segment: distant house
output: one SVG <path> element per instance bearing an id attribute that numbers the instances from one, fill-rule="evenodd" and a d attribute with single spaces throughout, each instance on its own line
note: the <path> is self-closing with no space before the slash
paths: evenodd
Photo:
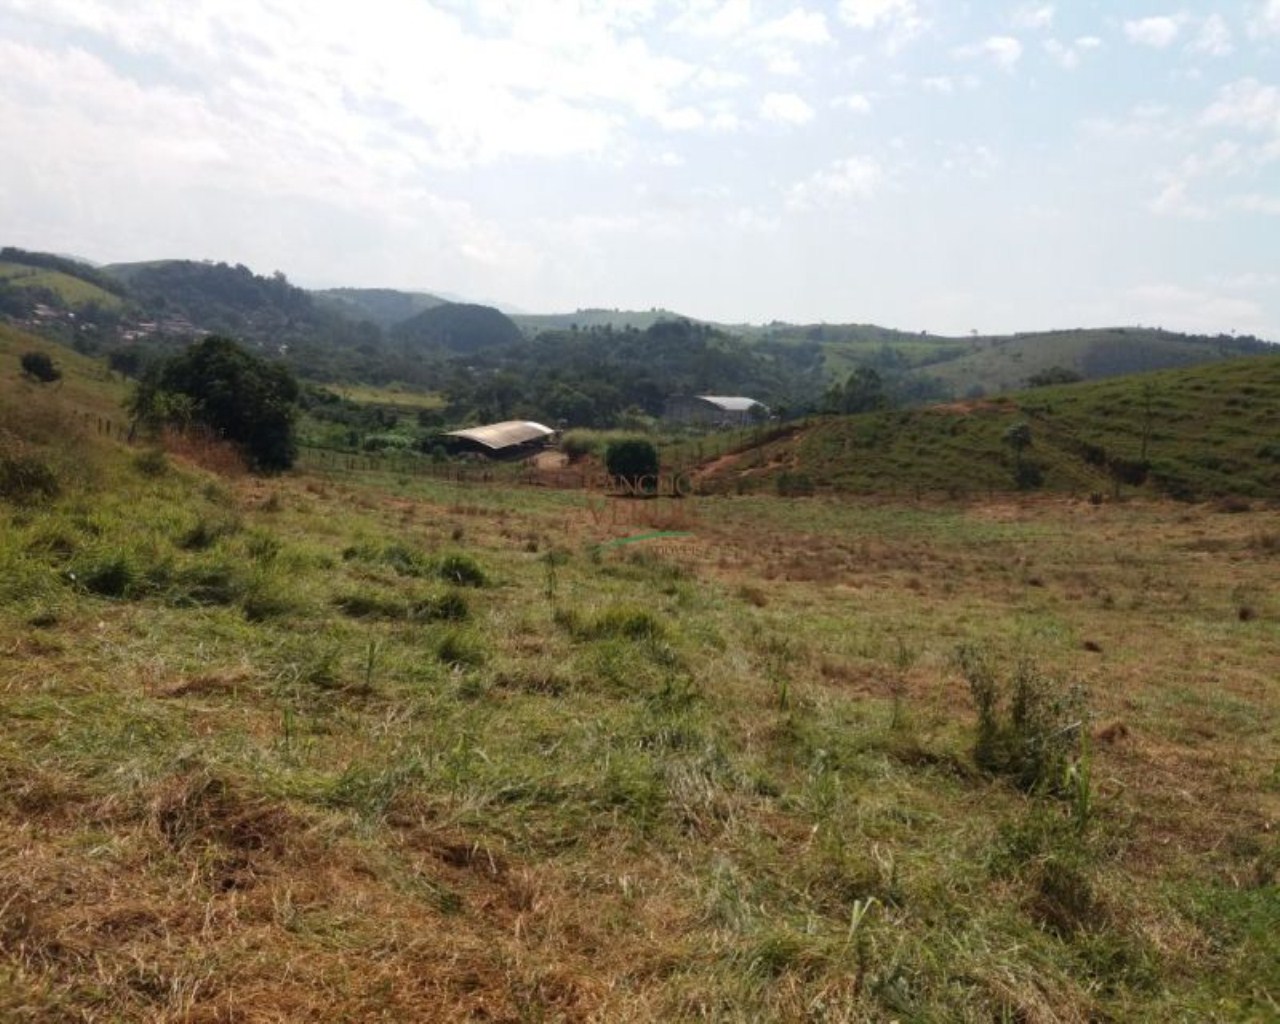
<path id="1" fill-rule="evenodd" d="M 454 453 L 477 453 L 493 458 L 519 458 L 536 452 L 547 446 L 556 435 L 554 430 L 536 422 L 514 420 L 448 432 L 442 435 L 446 447 Z"/>
<path id="2" fill-rule="evenodd" d="M 672 423 L 718 427 L 728 427 L 743 426 L 758 422 L 769 415 L 769 407 L 749 397 L 704 395 L 700 396 L 673 396 L 666 401 L 664 409 L 664 419 Z"/>

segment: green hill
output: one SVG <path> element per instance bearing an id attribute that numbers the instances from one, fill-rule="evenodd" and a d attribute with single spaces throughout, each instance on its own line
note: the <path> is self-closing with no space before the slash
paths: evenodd
<path id="1" fill-rule="evenodd" d="M 433 347 L 460 354 L 517 343 L 523 339 L 523 334 L 512 320 L 495 308 L 476 304 L 458 303 L 445 303 L 425 310 L 392 328 L 390 335 L 393 340 L 412 347 Z"/>
<path id="2" fill-rule="evenodd" d="M 1186 500 L 1228 495 L 1280 499 L 1280 355 L 1225 361 L 1200 367 L 1138 375 L 1097 382 L 1041 388 L 996 399 L 813 420 L 781 438 L 749 449 L 708 469 L 706 483 L 712 487 L 804 493 L 812 490 L 870 494 L 947 493 L 956 496 L 1018 489 L 1019 461 L 1025 465 L 1024 487 L 1076 493 L 1107 492 L 1136 487 Z M 1022 422 L 1030 428 L 1030 445 L 1019 454 L 1008 440 L 1008 431 Z"/>
<path id="3" fill-rule="evenodd" d="M 1269 345 L 1253 337 L 1190 335 L 1156 329 L 1129 327 L 1026 332 L 1011 335 L 960 337 L 910 333 L 861 324 L 775 325 L 733 328 L 743 336 L 774 344 L 819 346 L 829 376 L 840 381 L 860 365 L 874 368 L 906 400 L 982 397 L 1026 387 L 1035 375 L 1054 369 L 1069 371 L 1086 380 L 1199 364 L 1239 355 L 1268 352 Z"/>
<path id="4" fill-rule="evenodd" d="M 88 265 L 68 258 L 7 247 L 0 249 L 0 294 L 8 299 L 0 303 L 0 310 L 24 316 L 35 303 L 43 303 L 54 308 L 78 310 L 93 306 L 107 310 L 117 310 L 123 307 L 124 290 L 115 282 Z"/>
<path id="5" fill-rule="evenodd" d="M 335 288 L 314 291 L 310 293 L 318 304 L 354 320 L 367 320 L 384 329 L 409 319 L 427 309 L 445 304 L 447 300 L 428 293 L 379 288 Z"/>

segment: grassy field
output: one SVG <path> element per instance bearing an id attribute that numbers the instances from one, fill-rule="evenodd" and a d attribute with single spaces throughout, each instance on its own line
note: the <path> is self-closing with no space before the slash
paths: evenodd
<path id="1" fill-rule="evenodd" d="M 112 294 L 92 283 L 58 271 L 44 269 L 0 260 L 0 278 L 18 287 L 44 288 L 55 292 L 65 304 L 73 308 L 95 304 L 107 309 L 117 309 L 123 305 L 121 298 Z"/>
<path id="2" fill-rule="evenodd" d="M 1082 496 L 1123 492 L 1201 499 L 1231 495 L 1247 498 L 1280 499 L 1280 356 L 1257 356 L 1194 368 L 1032 390 L 996 399 L 819 420 L 723 463 L 707 479 L 708 486 L 737 490 L 828 491 L 869 494 L 976 496 L 1015 490 L 1018 460 L 1036 467 L 1039 479 L 1034 488 Z M 1007 431 L 1019 422 L 1028 425 L 1030 444 L 1020 454 L 1007 442 Z"/>
<path id="3" fill-rule="evenodd" d="M 0 333 L 0 1019 L 19 1021 L 1265 1021 L 1280 1015 L 1280 594 L 1280 512 L 1158 502 L 1092 503 L 1060 497 L 942 504 L 740 496 L 630 503 L 572 491 L 454 484 L 391 474 L 263 479 L 210 472 L 174 455 L 112 443 L 80 426 L 79 411 L 110 408 L 111 387 L 94 364 L 64 354 L 64 383 L 42 389 L 10 371 L 29 339 Z"/>
<path id="4" fill-rule="evenodd" d="M 408 388 L 345 384 L 331 389 L 347 400 L 380 408 L 415 413 L 420 410 L 433 410 L 443 408 L 446 400 L 440 394 L 419 391 Z"/>

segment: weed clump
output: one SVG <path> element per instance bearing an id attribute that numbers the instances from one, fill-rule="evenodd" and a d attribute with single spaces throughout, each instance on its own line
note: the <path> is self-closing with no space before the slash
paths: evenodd
<path id="1" fill-rule="evenodd" d="M 964 644 L 956 654 L 957 665 L 968 683 L 978 714 L 978 729 L 974 749 L 975 762 L 986 771 L 1010 777 L 1023 791 L 1066 794 L 1071 786 L 1069 768 L 1081 753 L 1081 739 L 1084 722 L 1084 692 L 1078 687 L 1065 688 L 1042 673 L 1031 660 L 1020 660 L 1007 684 L 998 679 L 990 656 L 981 648 Z"/>
<path id="2" fill-rule="evenodd" d="M 487 574 L 481 565 L 470 556 L 459 553 L 453 553 L 442 556 L 438 563 L 437 574 L 446 581 L 460 586 L 481 587 L 487 586 L 490 582 Z"/>
<path id="3" fill-rule="evenodd" d="M 483 664 L 487 656 L 487 652 L 473 634 L 461 629 L 450 629 L 437 641 L 436 652 L 439 660 L 452 667 L 473 667 Z"/>
<path id="4" fill-rule="evenodd" d="M 48 462 L 29 451 L 21 442 L 0 436 L 0 498 L 16 504 L 33 504 L 57 497 L 61 489 L 57 475 Z"/>
<path id="5" fill-rule="evenodd" d="M 665 637 L 666 631 L 662 622 L 648 609 L 626 605 L 619 605 L 603 610 L 585 625 L 584 630 L 590 638 L 620 638 L 638 641 L 659 640 Z"/>
<path id="6" fill-rule="evenodd" d="M 161 447 L 147 449 L 134 456 L 133 463 L 134 469 L 142 476 L 148 478 L 158 478 L 168 474 L 170 467 L 166 453 Z"/>

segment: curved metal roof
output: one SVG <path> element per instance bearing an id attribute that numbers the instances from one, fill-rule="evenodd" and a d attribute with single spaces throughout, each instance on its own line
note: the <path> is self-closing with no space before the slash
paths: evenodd
<path id="1" fill-rule="evenodd" d="M 762 403 L 748 397 L 699 395 L 697 398 L 715 405 L 725 411 L 736 412 L 745 412 Z"/>
<path id="2" fill-rule="evenodd" d="M 454 437 L 473 441 L 491 449 L 496 450 L 545 439 L 556 432 L 552 429 L 533 421 L 518 421 L 514 420 L 448 432 L 445 436 Z"/>

